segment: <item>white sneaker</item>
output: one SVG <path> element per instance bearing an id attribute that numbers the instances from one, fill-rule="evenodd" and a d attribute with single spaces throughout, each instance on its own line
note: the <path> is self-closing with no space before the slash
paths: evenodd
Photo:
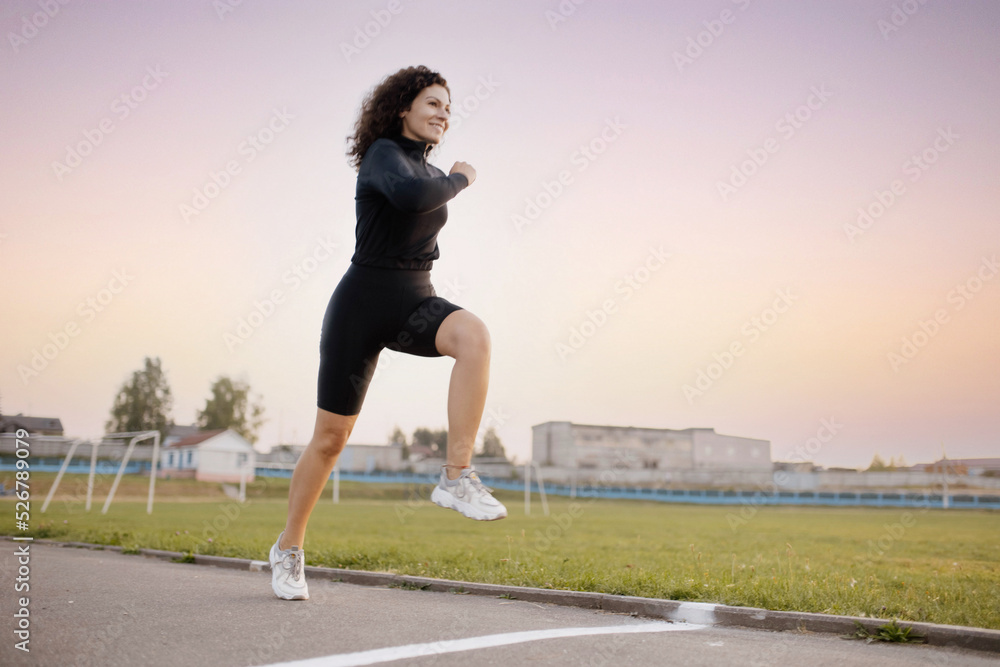
<path id="1" fill-rule="evenodd" d="M 279 598 L 287 600 L 305 600 L 309 598 L 308 589 L 304 575 L 304 553 L 297 545 L 285 550 L 280 550 L 279 546 L 283 532 L 271 548 L 269 556 L 272 578 L 272 589 Z"/>
<path id="2" fill-rule="evenodd" d="M 431 495 L 431 501 L 440 506 L 456 510 L 465 516 L 477 520 L 495 520 L 507 517 L 506 507 L 491 495 L 491 490 L 484 486 L 477 474 L 471 467 L 463 469 L 461 474 L 456 480 L 448 480 L 444 467 L 442 467 L 441 478 Z"/>

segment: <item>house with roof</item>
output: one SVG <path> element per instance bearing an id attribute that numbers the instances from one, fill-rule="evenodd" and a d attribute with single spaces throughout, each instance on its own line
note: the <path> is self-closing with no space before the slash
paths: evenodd
<path id="1" fill-rule="evenodd" d="M 161 450 L 158 476 L 166 479 L 175 478 L 192 478 L 199 481 L 218 482 L 239 482 L 244 474 L 247 483 L 254 480 L 257 453 L 248 441 L 231 429 L 219 429 L 200 432 L 168 442 Z"/>
<path id="2" fill-rule="evenodd" d="M 37 417 L 25 416 L 21 414 L 12 416 L 0 414 L 0 433 L 15 433 L 22 429 L 33 435 L 64 436 L 64 431 L 60 418 Z"/>

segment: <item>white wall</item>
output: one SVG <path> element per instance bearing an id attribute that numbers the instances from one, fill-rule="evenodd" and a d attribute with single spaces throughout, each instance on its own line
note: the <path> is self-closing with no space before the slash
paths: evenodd
<path id="1" fill-rule="evenodd" d="M 218 481 L 239 482 L 241 471 L 245 469 L 248 483 L 254 480 L 254 467 L 256 463 L 256 453 L 250 443 L 233 431 L 228 430 L 201 443 L 198 448 L 198 462 L 196 479 L 204 481 Z M 242 459 L 244 464 L 238 463 Z"/>
<path id="2" fill-rule="evenodd" d="M 770 471 L 772 467 L 769 441 L 717 434 L 711 429 L 693 429 L 679 430 L 573 424 L 568 422 L 546 422 L 532 427 L 533 443 L 533 461 L 542 465 L 593 470 L 603 470 L 626 465 L 631 468 L 670 471 L 701 469 L 725 470 Z"/>
<path id="3" fill-rule="evenodd" d="M 404 467 L 401 447 L 382 445 L 347 444 L 337 461 L 337 467 L 343 472 L 370 472 L 374 470 L 389 471 L 399 470 Z"/>
<path id="4" fill-rule="evenodd" d="M 693 429 L 693 463 L 695 469 L 749 470 L 768 471 L 773 468 L 770 453 L 770 441 L 717 434 L 712 429 Z"/>

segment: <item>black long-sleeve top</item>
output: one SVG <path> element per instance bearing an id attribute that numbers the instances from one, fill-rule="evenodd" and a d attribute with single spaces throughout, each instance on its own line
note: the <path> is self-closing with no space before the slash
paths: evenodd
<path id="1" fill-rule="evenodd" d="M 468 179 L 461 173 L 446 175 L 435 166 L 427 163 L 426 155 L 431 145 L 427 142 L 412 140 L 399 134 L 377 139 L 367 150 L 360 165 L 356 191 L 356 250 L 350 261 L 357 264 L 391 268 L 429 270 L 440 254 L 436 238 L 447 219 L 447 202 L 469 185 Z"/>

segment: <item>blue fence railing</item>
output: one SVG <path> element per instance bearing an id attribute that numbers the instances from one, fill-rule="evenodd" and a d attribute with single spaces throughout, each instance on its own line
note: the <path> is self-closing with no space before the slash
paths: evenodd
<path id="1" fill-rule="evenodd" d="M 37 472 L 58 472 L 62 465 L 62 459 L 46 461 L 40 461 L 32 459 L 30 463 L 30 471 Z M 121 461 L 104 461 L 98 460 L 95 465 L 95 475 L 117 474 Z M 131 474 L 148 473 L 151 466 L 150 461 L 130 461 L 125 468 L 125 473 Z M 66 467 L 66 473 L 89 474 L 90 470 L 90 464 L 89 460 L 72 462 Z M 17 469 L 15 463 L 0 462 L 0 471 L 13 471 Z"/>
<path id="2" fill-rule="evenodd" d="M 741 491 L 702 489 L 659 489 L 628 487 L 603 487 L 577 486 L 575 492 L 577 498 L 626 499 L 684 503 L 728 505 L 794 505 L 943 508 L 943 495 L 922 493 L 793 491 L 766 492 L 745 490 Z M 438 474 L 418 474 L 397 472 L 350 473 L 341 471 L 340 479 L 344 481 L 397 484 L 437 484 Z M 950 507 L 958 509 L 1000 509 L 1000 495 L 966 494 L 948 494 Z M 515 491 L 524 491 L 524 481 L 494 478 L 481 475 L 485 484 L 493 488 Z M 559 484 L 545 484 L 546 495 L 570 497 L 573 493 L 572 487 Z M 261 476 L 290 477 L 292 470 L 257 467 L 256 474 Z M 538 493 L 538 484 L 532 481 L 531 489 L 533 493 Z"/>
<path id="3" fill-rule="evenodd" d="M 604 487 L 578 486 L 575 491 L 575 497 L 583 500 L 596 499 L 624 499 L 696 504 L 765 506 L 792 505 L 889 507 L 914 508 L 942 508 L 944 499 L 941 493 L 870 492 L 858 491 L 770 491 L 699 489 L 658 489 L 631 487 Z M 340 472 L 340 480 L 347 481 L 392 484 L 437 484 L 438 475 L 378 471 L 369 473 Z M 950 507 L 958 509 L 1000 509 L 1000 495 L 956 493 L 948 495 Z M 485 483 L 490 487 L 512 491 L 524 491 L 524 481 L 495 478 L 481 475 Z M 58 472 L 62 460 L 47 461 L 32 461 L 31 471 Z M 291 477 L 293 470 L 255 467 L 255 475 L 265 477 Z M 558 484 L 545 484 L 546 495 L 569 497 L 574 494 L 570 486 Z M 104 475 L 117 473 L 120 463 L 112 461 L 98 461 L 95 473 Z M 149 473 L 150 465 L 148 461 L 133 461 L 126 466 L 125 472 L 129 474 Z M 67 468 L 68 473 L 89 474 L 89 462 L 72 462 Z M 0 471 L 15 471 L 15 464 L 3 462 L 0 466 Z M 538 493 L 538 485 L 534 481 L 531 486 L 532 493 Z"/>

